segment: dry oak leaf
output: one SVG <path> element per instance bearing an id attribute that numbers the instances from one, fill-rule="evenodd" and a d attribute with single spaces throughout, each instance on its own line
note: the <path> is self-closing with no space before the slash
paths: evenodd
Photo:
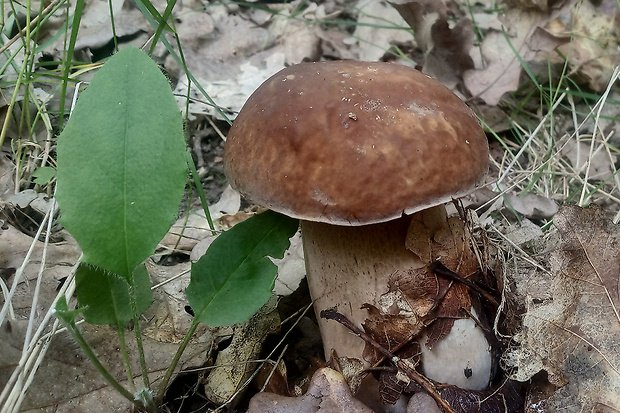
<path id="1" fill-rule="evenodd" d="M 564 258 L 570 258 L 570 266 L 565 269 L 570 270 L 569 277 L 586 282 L 591 287 L 595 288 L 604 295 L 603 304 L 611 307 L 614 316 L 609 322 L 620 324 L 620 292 L 619 288 L 620 276 L 620 229 L 609 221 L 605 210 L 599 207 L 583 208 L 573 206 L 562 208 L 562 214 L 556 215 L 554 222 L 562 234 Z"/>
<path id="2" fill-rule="evenodd" d="M 479 97 L 490 105 L 497 105 L 504 93 L 517 90 L 519 85 L 522 68 L 521 61 L 530 62 L 536 55 L 537 51 L 549 52 L 564 42 L 569 40 L 561 37 L 556 38 L 556 43 L 546 42 L 548 50 L 539 50 L 541 43 L 537 40 L 539 35 L 538 30 L 544 27 L 573 6 L 576 1 L 570 0 L 561 9 L 554 9 L 544 12 L 530 10 L 508 9 L 501 18 L 505 28 L 505 32 L 493 31 L 487 33 L 481 45 L 481 50 L 472 50 L 472 56 L 476 64 L 476 68 L 465 72 L 464 77 L 465 86 L 474 97 Z M 477 61 L 480 54 L 482 55 L 482 62 Z M 518 53 L 517 57 L 513 48 Z"/>
<path id="3" fill-rule="evenodd" d="M 417 46 L 424 52 L 424 62 L 418 62 L 422 67 L 422 71 L 440 81 L 452 89 L 461 84 L 462 73 L 474 67 L 470 52 L 473 46 L 474 36 L 474 30 L 472 22 L 454 1 L 446 0 L 393 0 L 389 3 L 397 10 L 413 30 Z M 452 24 L 455 19 L 457 23 Z"/>
<path id="4" fill-rule="evenodd" d="M 455 272 L 466 278 L 477 271 L 479 265 L 470 247 L 471 243 L 471 237 L 466 224 L 461 218 L 456 216 L 447 218 L 445 210 L 433 208 L 415 215 L 412 219 L 406 241 L 406 247 L 420 257 L 422 261 L 430 264 L 438 260 L 444 265 Z M 455 320 L 464 315 L 463 309 L 469 311 L 472 305 L 468 290 L 461 284 L 455 284 L 444 278 L 438 279 L 437 296 L 434 300 L 440 300 L 438 308 L 434 315 L 438 319 L 429 327 L 426 345 L 430 348 L 449 333 Z M 410 271 L 410 276 L 416 275 L 418 279 L 434 280 L 436 276 L 425 267 Z M 409 303 L 416 301 L 421 304 L 419 300 L 407 295 L 407 290 L 401 290 Z M 407 286 L 402 276 L 398 285 Z"/>
<path id="5" fill-rule="evenodd" d="M 412 339 L 417 336 L 423 327 L 422 319 L 419 323 L 414 324 L 411 320 L 400 315 L 383 314 L 380 310 L 370 304 L 366 304 L 362 307 L 368 310 L 368 317 L 362 325 L 366 333 L 384 348 L 394 353 L 398 350 L 398 356 L 403 359 L 408 359 L 419 354 L 419 350 L 418 343 Z M 363 358 L 372 365 L 376 363 L 384 357 L 375 347 L 367 344 L 364 349 Z M 404 344 L 410 344 L 403 348 Z"/>
<path id="6" fill-rule="evenodd" d="M 620 34 L 620 26 L 619 22 L 620 14 L 617 4 L 614 0 L 606 0 L 602 1 L 587 1 L 579 2 L 572 12 L 569 20 L 572 24 L 567 30 L 574 34 L 571 41 L 561 46 L 559 50 L 563 55 L 568 56 L 569 62 L 588 84 L 593 89 L 599 92 L 605 90 L 615 67 L 620 64 L 620 52 L 617 47 Z"/>
<path id="7" fill-rule="evenodd" d="M 526 381 L 542 369 L 548 372 L 550 382 L 557 381 L 559 386 L 565 384 L 544 400 L 545 412 L 570 412 L 593 411 L 596 405 L 604 405 L 616 409 L 620 409 L 620 298 L 620 227 L 612 224 L 609 215 L 604 209 L 595 206 L 584 208 L 573 206 L 561 207 L 553 220 L 561 239 L 560 245 L 549 257 L 550 271 L 526 272 L 524 268 L 519 270 L 523 275 L 513 275 L 520 291 L 525 292 L 522 297 L 527 311 L 523 316 L 523 330 L 514 337 L 514 341 L 520 343 L 520 347 L 509 350 L 504 356 L 504 364 L 507 369 L 513 368 L 513 377 L 521 381 Z M 545 242 L 553 243 L 552 234 Z"/>

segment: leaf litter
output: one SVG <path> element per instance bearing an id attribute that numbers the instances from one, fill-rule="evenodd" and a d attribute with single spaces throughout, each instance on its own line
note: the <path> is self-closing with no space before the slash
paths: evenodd
<path id="1" fill-rule="evenodd" d="M 544 271 L 531 267 L 527 270 L 516 271 L 511 275 L 518 286 L 517 299 L 525 306 L 522 318 L 523 330 L 513 337 L 515 346 L 504 355 L 503 363 L 513 377 L 521 381 L 540 378 L 537 374 L 545 370 L 550 383 L 557 388 L 538 400 L 534 398 L 528 402 L 532 406 L 538 403 L 548 411 L 591 411 L 599 404 L 620 410 L 620 354 L 617 349 L 620 338 L 620 280 L 619 253 L 620 231 L 617 225 L 612 224 L 608 213 L 600 207 L 565 206 L 554 216 L 554 224 L 558 230 L 535 242 L 545 241 L 546 245 L 540 245 L 542 252 L 541 261 L 549 268 Z"/>
<path id="2" fill-rule="evenodd" d="M 269 5 L 269 11 L 229 5 L 210 5 L 199 12 L 189 4 L 180 6 L 178 27 L 192 71 L 231 119 L 257 85 L 285 65 L 316 58 L 361 58 L 408 61 L 445 82 L 486 115 L 505 103 L 514 104 L 512 93 L 524 82 L 524 65 L 535 75 L 546 79 L 550 66 L 554 76 L 562 62 L 555 50 L 568 58 L 571 74 L 595 91 L 603 91 L 619 58 L 608 45 L 617 43 L 617 6 L 610 0 L 599 2 L 518 2 L 497 14 L 491 7 L 495 2 L 480 1 L 467 11 L 451 1 L 392 1 L 407 22 L 418 22 L 412 36 L 408 31 L 371 26 L 383 18 L 387 25 L 403 26 L 388 6 L 359 1 L 353 9 L 341 1 L 328 1 L 323 4 L 293 2 L 289 5 Z M 545 411 L 618 410 L 618 356 L 613 346 L 617 343 L 618 265 L 612 248 L 617 242 L 616 230 L 602 210 L 560 210 L 553 219 L 559 231 L 543 235 L 537 230 L 516 236 L 515 227 L 525 227 L 510 222 L 504 230 L 515 240 L 509 247 L 515 256 L 544 247 L 547 256 L 540 260 L 547 272 L 527 261 L 521 262 L 521 270 L 530 268 L 531 280 L 520 277 L 505 280 L 513 296 L 504 299 L 512 306 L 520 299 L 525 310 L 522 325 L 502 361 L 515 379 L 533 379 L 540 391 L 531 393 L 527 406 L 530 412 L 542 405 Z M 598 144 L 595 158 L 590 156 L 589 136 L 601 134 L 614 145 L 617 106 L 605 105 L 606 116 L 597 127 L 593 122 L 563 121 L 560 126 L 569 132 L 559 140 L 551 160 L 571 167 L 581 176 L 590 169 L 584 186 L 595 184 L 610 194 L 615 190 L 615 157 Z M 187 283 L 187 262 L 168 267 L 149 263 L 153 282 L 162 285 L 155 291 L 156 303 L 147 313 L 151 323 L 145 333 L 160 346 L 157 351 L 165 361 L 174 347 L 164 346 L 176 342 L 192 318 L 185 310 L 183 291 Z M 25 405 L 56 405 L 61 411 L 81 405 L 118 407 L 108 389 L 94 378 L 90 387 L 62 384 L 55 374 L 67 367 L 53 362 L 40 368 Z M 517 188 L 507 198 L 519 217 L 525 216 L 540 224 L 568 197 L 569 177 L 564 185 L 529 188 L 535 195 L 525 194 L 519 180 L 537 170 L 543 161 L 522 156 L 501 188 Z M 108 7 L 87 1 L 76 56 L 85 61 L 99 55 L 112 39 L 106 15 Z M 69 243 L 50 244 L 48 252 L 62 246 L 58 256 L 48 255 L 41 312 L 80 253 Z M 115 0 L 114 13 L 122 43 L 140 45 L 153 33 L 136 9 Z M 206 352 L 186 365 L 209 364 L 206 348 L 231 336 L 230 330 L 212 331 L 204 328 L 196 338 L 197 353 Z M 0 342 L 8 343 L 24 334 L 21 319 L 26 316 L 32 285 L 25 282 L 18 286 L 24 297 L 14 302 L 18 319 L 13 321 L 13 337 Z M 24 190 L 24 179 L 15 187 L 13 164 L 1 166 L 2 209 L 12 211 L 7 194 Z M 25 251 L 28 239 L 6 223 L 0 232 L 1 251 Z M 192 88 L 190 110 L 193 125 L 220 115 Z M 187 94 L 187 81 L 161 46 L 154 54 L 164 65 L 180 96 Z M 186 244 L 164 243 L 165 247 L 188 251 L 209 234 L 203 220 L 197 219 L 195 232 L 184 232 Z M 327 24 L 330 19 L 351 17 L 361 23 L 368 17 L 370 26 L 358 25 L 353 32 Z M 20 254 L 12 255 L 3 262 L 3 280 L 11 288 L 11 271 L 21 265 Z M 379 330 L 391 316 L 369 307 L 369 330 Z M 73 386 L 78 390 L 65 400 L 49 398 L 37 401 L 33 394 L 62 394 Z M 439 301 L 435 294 L 419 299 L 421 316 Z M 19 356 L 20 345 L 13 345 L 1 363 L 10 367 Z M 42 42 L 61 26 L 62 18 L 43 26 Z M 226 207 L 220 223 L 236 222 L 237 206 Z M 65 377 L 91 377 L 73 361 Z M 398 320 L 389 339 L 398 342 L 406 340 Z M 428 273 L 395 277 L 434 281 Z M 614 205 L 613 199 L 603 194 L 595 200 L 608 207 Z M 35 280 L 37 270 L 29 264 L 26 279 Z M 42 130 L 37 135 L 42 143 L 50 133 Z M 48 50 L 59 55 L 63 47 L 54 45 Z M 5 110 L 11 91 L 3 89 Z M 113 348 L 104 360 L 117 360 Z M 584 105 L 578 111 L 592 114 L 592 108 Z M 55 347 L 46 357 L 58 359 Z M 92 339 L 104 341 L 95 329 Z M 155 1 L 155 6 L 162 11 L 165 3 Z M 26 181 L 33 168 L 25 167 Z M 185 109 L 185 100 L 178 98 L 179 106 Z M 520 124 L 528 133 L 535 128 Z M 488 216 L 501 207 L 487 209 Z M 10 125 L 11 136 L 20 136 Z M 515 116 L 509 122 L 520 122 L 522 118 Z M 478 45 L 477 29 L 483 34 Z"/>

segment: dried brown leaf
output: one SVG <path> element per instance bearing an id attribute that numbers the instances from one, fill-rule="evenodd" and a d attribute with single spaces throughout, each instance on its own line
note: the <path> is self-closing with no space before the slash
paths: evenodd
<path id="1" fill-rule="evenodd" d="M 521 196 L 511 193 L 507 193 L 504 197 L 504 204 L 517 213 L 528 218 L 536 220 L 552 218 L 558 210 L 558 205 L 552 199 L 531 193 L 525 194 Z"/>
<path id="2" fill-rule="evenodd" d="M 64 278 L 70 275 L 73 263 L 78 261 L 80 254 L 80 249 L 75 241 L 66 231 L 61 231 L 62 236 L 66 241 L 49 244 L 46 252 L 45 269 L 42 276 L 38 300 L 37 317 L 35 321 L 35 327 L 46 311 L 53 302 L 57 294 L 57 288 Z M 44 243 L 36 240 L 30 259 L 30 264 L 25 267 L 22 278 L 16 288 L 12 302 L 12 306 L 18 319 L 27 319 L 30 314 L 32 299 L 44 250 Z M 5 269 L 7 273 L 14 274 L 15 270 L 21 266 L 33 241 L 32 237 L 28 236 L 11 225 L 7 224 L 0 232 L 0 268 Z M 12 276 L 5 279 L 9 290 L 12 286 L 13 280 Z M 0 370 L 1 372 L 2 355 L 0 351 Z"/>
<path id="3" fill-rule="evenodd" d="M 259 393 L 252 398 L 249 406 L 248 413 L 314 413 L 318 412 L 333 413 L 373 413 L 370 409 L 354 398 L 346 382 L 340 373 L 328 368 L 322 368 L 313 375 L 308 391 L 305 395 L 298 397 L 286 397 L 270 393 Z"/>
<path id="4" fill-rule="evenodd" d="M 558 48 L 564 55 L 568 56 L 570 64 L 576 67 L 576 71 L 581 75 L 591 88 L 597 91 L 603 91 L 607 86 L 615 66 L 620 65 L 620 52 L 617 47 L 620 30 L 618 23 L 619 11 L 615 0 L 594 1 L 579 2 L 572 12 L 570 19 L 572 25 L 567 29 L 574 34 L 571 41 Z"/>
<path id="5" fill-rule="evenodd" d="M 395 29 L 395 27 L 405 27 L 406 24 L 396 10 L 392 7 L 384 2 L 375 1 L 373 2 L 363 2 L 359 3 L 359 8 L 357 22 L 353 36 L 357 40 L 357 44 L 355 48 L 357 52 L 357 59 L 364 61 L 377 61 L 382 58 L 393 43 L 404 43 L 413 41 L 413 36 L 409 31 Z M 386 27 L 386 22 L 389 22 L 391 27 Z"/>
<path id="6" fill-rule="evenodd" d="M 368 311 L 369 317 L 363 324 L 364 330 L 376 341 L 389 351 L 393 352 L 401 345 L 409 341 L 418 333 L 421 326 L 414 326 L 402 317 L 398 316 L 382 314 L 378 308 L 368 304 L 366 304 L 362 307 Z"/>
<path id="7" fill-rule="evenodd" d="M 280 319 L 276 309 L 277 299 L 273 297 L 264 306 L 245 323 L 235 325 L 231 344 L 225 349 L 219 352 L 215 364 L 216 368 L 206 378 L 204 387 L 205 393 L 210 400 L 219 405 L 224 403 L 236 395 L 238 391 L 244 389 L 244 384 L 253 371 L 252 365 L 247 362 L 258 358 L 262 348 L 262 344 L 269 335 L 279 331 L 280 325 Z"/>
<path id="8" fill-rule="evenodd" d="M 497 105 L 504 93 L 517 90 L 519 85 L 522 68 L 522 62 L 529 62 L 535 58 L 536 54 L 543 46 L 548 48 L 543 52 L 548 52 L 563 43 L 568 42 L 567 38 L 560 36 L 553 39 L 548 37 L 546 42 L 540 41 L 539 30 L 570 9 L 574 4 L 576 0 L 566 1 L 562 8 L 554 8 L 542 13 L 540 10 L 508 8 L 501 19 L 506 31 L 491 31 L 486 34 L 481 46 L 482 61 L 476 63 L 476 68 L 464 73 L 465 85 L 474 97 L 479 97 L 490 105 Z M 532 39 L 536 40 L 531 45 Z"/>
<path id="9" fill-rule="evenodd" d="M 583 281 L 586 288 L 583 293 L 604 293 L 603 303 L 611 307 L 614 317 L 609 321 L 615 324 L 620 324 L 620 292 L 619 288 L 620 274 L 620 231 L 610 223 L 603 209 L 595 207 L 590 208 L 568 207 L 563 209 L 563 213 L 555 216 L 554 223 L 561 233 L 563 241 L 563 258 L 567 258 L 570 262 L 567 275 L 571 278 Z M 594 288 L 593 292 L 588 290 Z"/>
<path id="10" fill-rule="evenodd" d="M 408 248 L 430 264 L 437 260 L 450 269 L 465 278 L 477 271 L 478 264 L 470 248 L 470 236 L 465 224 L 459 217 L 446 218 L 445 213 L 442 209 L 431 209 L 415 216 L 410 226 L 406 243 Z M 463 309 L 469 311 L 472 305 L 467 288 L 459 283 L 455 284 L 450 280 L 443 278 L 437 278 L 429 271 L 427 267 L 415 270 L 411 270 L 411 274 L 416 274 L 411 281 L 414 286 L 421 284 L 418 280 L 426 280 L 429 290 L 435 282 L 435 296 L 433 300 L 438 302 L 439 306 L 433 314 L 436 321 L 430 326 L 428 346 L 431 346 L 450 332 L 454 319 L 465 316 Z M 399 285 L 408 286 L 407 280 L 400 276 Z"/>
<path id="11" fill-rule="evenodd" d="M 470 235 L 464 222 L 458 217 L 446 217 L 445 208 L 432 208 L 414 215 L 409 228 L 406 240 L 406 247 L 420 257 L 423 262 L 430 264 L 437 260 L 453 271 L 466 277 L 477 271 L 477 262 L 470 248 Z"/>
<path id="12" fill-rule="evenodd" d="M 620 412 L 620 410 L 611 407 L 600 403 L 597 403 L 595 407 L 593 408 L 592 413 L 616 413 Z"/>
<path id="13" fill-rule="evenodd" d="M 396 404 L 403 392 L 407 386 L 407 383 L 403 381 L 398 378 L 396 372 L 382 372 L 380 376 L 379 385 L 379 392 L 380 398 L 382 403 L 386 405 L 392 405 Z"/>
<path id="14" fill-rule="evenodd" d="M 321 29 L 301 19 L 292 18 L 291 14 L 300 11 L 293 4 L 284 6 L 276 12 L 270 13 L 266 23 L 259 25 L 245 15 L 245 11 L 234 11 L 224 6 L 214 6 L 208 8 L 209 17 L 203 16 L 204 11 L 187 17 L 188 22 L 201 28 L 198 32 L 190 28 L 184 33 L 189 37 L 193 37 L 190 43 L 191 47 L 183 50 L 188 68 L 195 77 L 204 87 L 209 96 L 221 107 L 228 109 L 227 116 L 234 118 L 251 93 L 269 77 L 289 64 L 299 63 L 304 59 L 315 60 L 320 57 L 320 37 Z M 205 103 L 201 92 L 192 85 L 191 92 L 192 101 L 189 107 L 190 113 L 220 116 L 211 104 Z M 167 56 L 165 66 L 170 74 L 180 79 L 174 91 L 183 96 L 187 93 L 187 81 L 184 76 L 184 71 L 172 56 Z"/>
<path id="15" fill-rule="evenodd" d="M 388 284 L 389 291 L 403 296 L 413 313 L 419 317 L 423 317 L 427 315 L 431 309 L 435 306 L 438 299 L 445 294 L 445 285 L 440 285 L 439 279 L 426 268 L 419 269 L 409 269 L 408 271 L 396 270 L 390 277 Z M 398 314 L 398 311 L 390 311 L 389 314 Z"/>
<path id="16" fill-rule="evenodd" d="M 264 387 L 264 391 L 284 396 L 291 396 L 294 394 L 290 391 L 287 376 L 287 370 L 286 365 L 283 360 L 279 360 L 275 367 L 270 364 L 265 364 L 261 366 L 259 371 L 254 381 L 260 389 Z"/>
<path id="17" fill-rule="evenodd" d="M 453 2 L 447 1 L 421 0 L 409 1 L 397 0 L 390 2 L 401 15 L 413 30 L 417 45 L 424 51 L 425 61 L 420 63 L 424 72 L 437 79 L 451 88 L 462 82 L 462 75 L 465 71 L 473 68 L 473 61 L 470 55 L 470 50 L 473 46 L 474 34 L 472 21 L 462 14 L 458 8 L 453 7 Z M 456 24 L 450 24 L 454 19 L 454 13 L 460 13 L 459 18 Z"/>
<path id="18" fill-rule="evenodd" d="M 560 246 L 549 257 L 551 272 L 529 271 L 524 268 L 514 275 L 527 311 L 523 318 L 523 329 L 514 339 L 521 347 L 510 349 L 504 356 L 505 367 L 514 368 L 514 377 L 520 380 L 527 380 L 541 370 L 546 370 L 551 381 L 561 387 L 545 400 L 546 412 L 567 411 L 592 411 L 598 403 L 616 409 L 620 408 L 620 353 L 618 347 L 620 340 L 620 249 L 620 228 L 612 224 L 607 212 L 599 207 L 580 208 L 574 205 L 561 208 L 554 218 L 561 240 Z M 546 242 L 555 242 L 551 236 Z"/>
<path id="19" fill-rule="evenodd" d="M 362 326 L 365 332 L 383 347 L 391 352 L 396 353 L 402 358 L 406 359 L 412 357 L 418 353 L 417 348 L 417 342 L 412 342 L 412 339 L 420 332 L 423 327 L 422 322 L 414 323 L 408 318 L 398 315 L 388 315 L 384 314 L 378 309 L 371 305 L 367 304 L 362 307 L 368 310 L 368 317 Z M 372 346 L 367 344 L 364 349 L 363 358 L 371 364 L 374 364 L 384 357 Z M 403 348 L 405 344 L 410 344 Z"/>
<path id="20" fill-rule="evenodd" d="M 472 305 L 470 297 L 466 285 L 458 283 L 451 286 L 445 297 L 441 301 L 436 313 L 434 313 L 435 320 L 426 330 L 428 338 L 425 344 L 428 348 L 432 348 L 437 342 L 449 334 L 456 319 L 466 317 L 467 313 L 463 310 L 469 311 Z"/>
<path id="21" fill-rule="evenodd" d="M 54 338 L 42 364 L 36 374 L 22 405 L 22 411 L 43 413 L 50 412 L 130 411 L 132 404 L 109 386 L 84 355 L 80 348 L 67 333 L 62 333 Z M 113 375 L 119 379 L 124 386 L 129 387 L 116 338 L 116 329 L 112 327 L 83 324 L 79 328 L 87 340 L 96 350 L 98 356 Z M 6 368 L 7 359 L 14 361 L 19 360 L 27 323 L 21 319 L 12 323 L 11 332 L 3 328 L 0 332 L 0 364 L 5 368 L 0 368 L 0 383 L 4 382 L 11 369 Z M 148 365 L 149 376 L 151 383 L 160 380 L 178 347 L 177 343 L 167 343 L 159 342 L 145 336 L 142 340 Z M 180 363 L 180 368 L 203 365 L 206 353 L 210 346 L 209 343 L 193 344 L 187 348 Z M 140 371 L 135 340 L 126 340 L 134 373 Z M 141 383 L 141 377 L 135 377 L 136 383 Z"/>
<path id="22" fill-rule="evenodd" d="M 23 411 L 51 412 L 116 411 L 124 408 L 130 408 L 131 404 L 110 387 L 83 355 L 82 351 L 66 332 L 55 336 L 25 396 L 22 406 Z M 154 292 L 155 302 L 145 315 L 148 320 L 143 326 L 143 343 L 151 381 L 160 380 L 178 348 L 178 344 L 191 324 L 191 318 L 183 309 L 185 301 L 182 293 L 188 282 L 187 277 L 176 284 L 172 282 Z M 16 318 L 5 323 L 0 330 L 0 388 L 4 387 L 21 357 L 22 348 L 43 250 L 43 243 L 36 241 L 31 258 L 30 264 L 25 267 L 22 280 L 18 285 L 12 301 Z M 65 241 L 48 245 L 44 273 L 39 287 L 37 314 L 35 318 L 35 328 L 57 295 L 57 288 L 70 273 L 73 265 L 79 259 L 80 251 L 75 241 L 63 231 Z M 116 337 L 116 328 L 83 324 L 79 328 L 96 351 L 98 356 L 116 378 L 123 380 L 126 376 Z M 16 268 L 21 265 L 33 239 L 9 226 L 0 230 L 0 268 Z M 203 365 L 210 345 L 210 331 L 201 326 L 196 333 L 196 340 L 190 343 L 181 361 L 181 368 Z M 127 340 L 131 362 L 134 372 L 140 371 L 135 340 Z M 155 279 L 164 273 L 156 271 L 162 268 L 149 262 L 149 270 Z M 181 270 L 177 266 L 165 268 L 178 274 Z M 5 280 L 11 288 L 12 276 Z M 142 380 L 136 376 L 136 383 Z"/>
<path id="23" fill-rule="evenodd" d="M 516 6 L 526 9 L 536 9 L 545 12 L 552 8 L 556 8 L 560 7 L 566 0 L 516 0 L 515 3 Z"/>
<path id="24" fill-rule="evenodd" d="M 589 168 L 588 179 L 596 181 L 605 181 L 612 178 L 616 171 L 615 164 L 617 157 L 614 153 L 609 155 L 603 151 L 597 151 L 590 154 L 590 145 L 582 142 L 577 142 L 570 140 L 562 149 L 561 154 L 566 157 L 574 169 L 578 171 L 585 171 L 586 168 Z"/>
<path id="25" fill-rule="evenodd" d="M 413 216 L 408 230 L 405 243 L 407 248 L 418 256 L 426 266 L 405 271 L 395 271 L 390 277 L 388 285 L 390 290 L 379 298 L 379 309 L 371 314 L 367 327 L 369 331 L 391 332 L 389 324 L 397 319 L 388 319 L 388 315 L 402 316 L 416 334 L 433 320 L 442 319 L 431 324 L 430 338 L 428 343 L 429 347 L 448 334 L 455 319 L 465 317 L 472 304 L 467 288 L 463 285 L 442 277 L 438 277 L 429 269 L 429 265 L 437 260 L 465 278 L 477 271 L 477 262 L 470 248 L 470 236 L 465 224 L 459 217 L 447 217 L 445 209 L 437 207 L 422 211 Z M 380 323 L 386 323 L 382 328 Z M 375 350 L 368 349 L 371 353 Z"/>

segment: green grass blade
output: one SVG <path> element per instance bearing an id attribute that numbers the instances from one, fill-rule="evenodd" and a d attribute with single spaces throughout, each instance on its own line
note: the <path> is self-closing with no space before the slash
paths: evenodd
<path id="1" fill-rule="evenodd" d="M 200 177 L 196 169 L 190 150 L 188 149 L 186 152 L 186 159 L 192 180 L 197 191 L 199 195 L 205 216 L 207 220 L 209 227 L 212 231 L 215 229 L 213 221 L 208 208 L 208 203 L 206 199 L 206 195 L 204 189 L 200 180 Z M 215 236 L 215 231 L 211 233 Z"/>
<path id="2" fill-rule="evenodd" d="M 167 22 L 171 15 L 173 9 L 176 4 L 176 0 L 167 0 L 167 6 L 161 19 L 151 42 L 151 46 L 148 54 L 151 56 L 157 43 L 162 34 L 163 30 L 168 26 Z"/>
<path id="3" fill-rule="evenodd" d="M 166 19 L 163 19 L 161 14 L 157 10 L 153 4 L 148 0 L 135 0 L 137 5 L 142 11 L 144 15 L 152 18 L 156 21 L 158 25 L 163 25 L 164 30 L 171 32 L 173 31 L 171 27 L 167 24 Z M 148 10 L 148 14 L 144 12 Z"/>
<path id="4" fill-rule="evenodd" d="M 210 96 L 194 76 L 188 68 L 183 59 L 172 46 L 165 36 L 159 38 L 173 58 L 181 68 L 182 66 L 188 78 L 198 89 L 208 102 L 229 125 L 232 125 L 232 121 L 229 118 Z M 151 26 L 156 30 L 158 26 L 159 21 L 153 18 L 147 11 L 144 5 L 138 0 L 136 0 L 136 3 Z"/>
<path id="5" fill-rule="evenodd" d="M 75 8 L 73 18 L 71 25 L 71 32 L 68 46 L 66 54 L 65 63 L 63 73 L 63 81 L 61 89 L 60 101 L 61 127 L 61 131 L 64 124 L 64 110 L 66 91 L 69 80 L 69 75 L 72 64 L 73 53 L 75 44 L 76 43 L 82 15 L 84 7 L 85 0 L 76 0 Z"/>
<path id="6" fill-rule="evenodd" d="M 188 300 L 198 321 L 214 326 L 228 325 L 246 321 L 270 298 L 277 273 L 277 266 L 267 257 L 282 258 L 285 251 L 290 245 L 289 240 L 298 229 L 298 221 L 271 211 L 266 211 L 238 224 L 215 239 L 204 256 L 197 262 L 192 265 L 190 283 L 186 290 Z"/>

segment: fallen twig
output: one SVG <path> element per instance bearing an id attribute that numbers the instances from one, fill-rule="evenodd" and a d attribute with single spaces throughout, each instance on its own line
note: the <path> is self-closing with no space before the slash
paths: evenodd
<path id="1" fill-rule="evenodd" d="M 347 328 L 363 340 L 377 349 L 381 353 L 390 359 L 392 363 L 410 379 L 416 382 L 422 388 L 448 413 L 456 413 L 452 408 L 442 397 L 437 390 L 435 386 L 428 378 L 417 372 L 409 362 L 400 358 L 382 346 L 366 333 L 357 327 L 343 315 L 332 309 L 327 309 L 320 312 L 321 318 L 335 320 Z"/>

